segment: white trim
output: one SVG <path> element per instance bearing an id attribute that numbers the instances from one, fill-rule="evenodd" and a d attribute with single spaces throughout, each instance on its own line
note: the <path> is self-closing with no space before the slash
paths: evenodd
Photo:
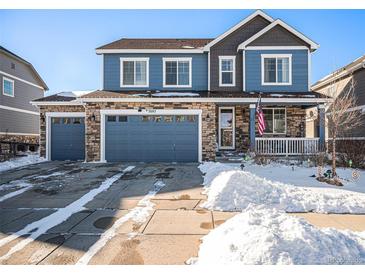
<path id="1" fill-rule="evenodd" d="M 261 54 L 261 85 L 264 86 L 288 86 L 292 85 L 292 54 Z M 276 82 L 264 82 L 265 69 L 264 66 L 264 59 L 266 58 L 275 58 L 276 60 Z M 289 72 L 289 82 L 277 82 L 278 80 L 278 71 L 277 66 L 278 64 L 277 59 L 280 58 L 288 58 L 289 60 L 289 66 L 288 64 Z"/>
<path id="2" fill-rule="evenodd" d="M 25 136 L 29 135 L 30 136 L 39 136 L 39 134 L 31 133 L 21 133 L 5 132 L 0 132 L 1 135 L 14 135 Z"/>
<path id="3" fill-rule="evenodd" d="M 120 57 L 120 87 L 123 88 L 134 88 L 145 87 L 149 87 L 149 57 Z M 123 62 L 126 61 L 134 62 L 134 83 L 136 80 L 136 66 L 135 62 L 138 61 L 142 61 L 146 62 L 146 84 L 144 85 L 135 85 L 137 84 L 129 85 L 124 85 L 123 82 Z"/>
<path id="4" fill-rule="evenodd" d="M 304 46 L 248 46 L 243 49 L 245 50 L 308 50 L 308 47 Z"/>
<path id="5" fill-rule="evenodd" d="M 124 98 L 80 98 L 80 102 L 85 103 L 94 102 L 152 102 L 150 103 L 157 102 L 180 102 L 178 103 L 184 102 L 188 103 L 199 102 L 224 103 L 256 103 L 258 98 L 237 98 L 231 97 L 227 98 L 209 97 L 200 98 L 194 97 L 182 97 L 168 98 L 164 97 L 140 98 L 126 97 Z M 315 104 L 332 102 L 332 99 L 326 98 L 262 98 L 261 101 L 263 103 L 284 103 L 291 104 L 302 103 Z"/>
<path id="6" fill-rule="evenodd" d="M 338 79 L 349 75 L 355 71 L 361 68 L 363 68 L 363 62 L 352 67 L 341 71 L 341 69 L 336 70 L 336 71 L 325 76 L 314 84 L 312 87 L 312 90 L 316 90 L 325 85 L 332 83 Z"/>
<path id="7" fill-rule="evenodd" d="M 209 51 L 211 47 L 238 29 L 254 18 L 259 15 L 264 18 L 270 22 L 272 22 L 275 20 L 274 19 L 262 11 L 260 10 L 258 10 L 256 11 L 241 21 L 237 24 L 232 27 L 225 32 L 209 43 L 204 47 L 205 52 L 206 51 Z"/>
<path id="8" fill-rule="evenodd" d="M 246 52 L 244 51 L 242 51 L 242 83 L 244 93 L 246 90 L 246 66 L 245 68 L 246 60 L 245 56 Z"/>
<path id="9" fill-rule="evenodd" d="M 279 19 L 276 19 L 276 20 L 266 27 L 242 43 L 238 46 L 237 50 L 241 50 L 246 48 L 245 47 L 264 34 L 276 26 L 279 25 L 283 27 L 287 30 L 295 35 L 304 41 L 311 46 L 311 49 L 314 50 L 319 48 L 319 45 L 290 26 L 284 22 Z"/>
<path id="10" fill-rule="evenodd" d="M 218 148 L 221 149 L 235 149 L 235 107 L 219 107 L 218 118 L 218 139 Z M 221 111 L 222 109 L 226 109 L 232 110 L 232 146 L 230 147 L 225 146 L 221 146 Z"/>
<path id="11" fill-rule="evenodd" d="M 124 53 L 189 53 L 187 54 L 194 53 L 204 53 L 204 50 L 201 48 L 198 48 L 194 49 L 98 49 L 96 50 L 96 54 L 105 54 Z"/>
<path id="12" fill-rule="evenodd" d="M 250 104 L 249 107 L 250 109 L 254 108 L 252 109 L 256 109 L 256 104 Z"/>
<path id="13" fill-rule="evenodd" d="M 140 111 L 137 109 L 130 109 L 126 110 L 118 109 L 101 109 L 100 112 L 101 119 L 100 128 L 101 143 L 100 148 L 101 162 L 106 162 L 105 157 L 105 120 L 106 122 L 105 116 L 108 115 L 199 115 L 199 128 L 198 137 L 199 141 L 198 148 L 198 162 L 202 162 L 202 109 L 155 109 L 151 110 L 147 109 L 143 109 Z"/>
<path id="14" fill-rule="evenodd" d="M 45 113 L 46 117 L 46 160 L 49 161 L 51 160 L 51 118 L 56 117 L 81 117 L 85 118 L 85 112 L 47 112 Z M 86 120 L 85 122 L 85 130 L 86 128 Z"/>
<path id="15" fill-rule="evenodd" d="M 353 111 L 362 110 L 363 113 L 365 110 L 365 105 L 359 105 L 361 106 L 351 107 L 353 108 L 349 108 L 345 111 L 348 112 Z"/>
<path id="16" fill-rule="evenodd" d="M 365 140 L 365 137 L 336 137 L 336 140 Z M 334 138 L 329 137 L 327 138 L 325 139 L 327 140 L 331 140 Z"/>
<path id="17" fill-rule="evenodd" d="M 0 109 L 3 109 L 13 111 L 25 113 L 35 115 L 39 115 L 39 112 L 32 111 L 16 108 L 11 107 L 2 105 L 0 105 Z"/>
<path id="18" fill-rule="evenodd" d="M 236 74 L 236 56 L 219 56 L 219 86 L 222 87 L 235 87 L 236 85 L 236 80 L 235 82 Z M 232 60 L 233 64 L 232 65 L 233 70 L 232 73 L 232 84 L 223 84 L 222 81 L 222 60 Z M 231 71 L 226 71 L 229 72 Z"/>
<path id="19" fill-rule="evenodd" d="M 210 91 L 210 50 L 208 53 L 208 91 Z"/>
<path id="20" fill-rule="evenodd" d="M 44 91 L 45 89 L 41 86 L 35 84 L 26 80 L 20 78 L 13 75 L 12 75 L 0 70 L 0 73 L 5 75 L 6 76 L 13 78 L 16 80 L 20 81 L 33 86 L 43 90 Z"/>
<path id="21" fill-rule="evenodd" d="M 3 88 L 2 92 L 4 96 L 14 97 L 15 95 L 15 89 L 14 80 L 8 78 L 3 76 Z M 12 84 L 12 93 L 11 95 L 6 93 L 5 92 L 5 81 L 11 82 Z"/>
<path id="22" fill-rule="evenodd" d="M 72 101 L 30 101 L 30 104 L 35 106 L 52 105 L 50 106 L 57 105 L 82 105 L 84 104 L 76 99 Z"/>
<path id="23" fill-rule="evenodd" d="M 102 55 L 101 68 L 101 90 L 105 89 L 104 88 L 104 54 Z"/>
<path id="24" fill-rule="evenodd" d="M 312 54 L 308 48 L 308 54 L 307 52 L 308 56 L 308 91 L 312 90 L 311 89 L 311 77 L 312 73 L 311 68 L 311 56 L 312 58 L 311 54 Z"/>
<path id="25" fill-rule="evenodd" d="M 272 132 L 265 132 L 265 130 L 263 135 L 270 135 L 274 134 L 281 135 L 286 135 L 287 131 L 287 111 L 285 107 L 263 107 L 262 110 L 266 109 L 270 109 L 272 110 L 272 114 L 273 130 Z M 274 131 L 275 125 L 275 117 L 274 110 L 278 110 L 276 109 L 284 109 L 285 111 L 285 132 L 281 133 L 279 133 Z"/>
<path id="26" fill-rule="evenodd" d="M 191 88 L 192 86 L 192 57 L 164 57 L 163 60 L 163 87 L 166 88 Z M 173 85 L 167 85 L 166 82 L 166 62 L 169 62 L 167 61 L 182 62 L 189 62 L 189 84 L 187 85 L 177 85 L 179 84 Z M 178 73 L 179 75 L 178 67 L 178 63 L 177 66 L 177 84 L 178 82 Z"/>

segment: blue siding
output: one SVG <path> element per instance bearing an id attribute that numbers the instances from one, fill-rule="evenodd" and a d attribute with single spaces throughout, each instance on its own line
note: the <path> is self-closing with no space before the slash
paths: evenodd
<path id="1" fill-rule="evenodd" d="M 208 63 L 207 54 L 104 54 L 104 89 L 116 91 L 123 90 L 167 90 L 165 89 L 172 90 L 207 90 L 208 75 L 207 70 Z M 163 88 L 163 64 L 162 57 L 192 57 L 192 88 Z M 149 57 L 149 88 L 120 88 L 120 57 Z"/>
<path id="2" fill-rule="evenodd" d="M 271 91 L 276 92 L 280 91 L 297 92 L 304 92 L 309 91 L 308 84 L 308 50 L 249 50 L 245 52 L 245 62 L 246 84 L 246 91 L 258 91 L 269 92 Z M 286 86 L 261 86 L 261 54 L 292 54 L 292 85 Z"/>

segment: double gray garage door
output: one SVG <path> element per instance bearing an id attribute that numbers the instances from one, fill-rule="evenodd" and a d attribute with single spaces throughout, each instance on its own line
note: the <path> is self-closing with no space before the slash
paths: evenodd
<path id="1" fill-rule="evenodd" d="M 112 162 L 121 161 L 164 162 L 194 162 L 198 161 L 198 135 L 199 127 L 198 116 L 194 115 L 131 115 L 129 116 L 106 116 L 105 127 L 105 159 Z M 51 139 L 51 156 L 52 160 L 84 160 L 85 156 L 85 131 L 84 118 L 76 118 L 67 117 L 63 118 L 52 118 Z"/>
<path id="2" fill-rule="evenodd" d="M 107 161 L 132 161 L 155 162 L 194 162 L 198 161 L 198 116 L 190 115 L 132 115 L 130 116 L 106 116 L 105 135 L 105 157 Z"/>

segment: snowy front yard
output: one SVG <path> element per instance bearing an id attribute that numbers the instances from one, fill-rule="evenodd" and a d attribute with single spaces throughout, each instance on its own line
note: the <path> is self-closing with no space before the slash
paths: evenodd
<path id="1" fill-rule="evenodd" d="M 204 181 L 205 192 L 208 196 L 207 202 L 203 204 L 203 207 L 214 210 L 231 211 L 240 211 L 246 208 L 250 204 L 262 205 L 283 210 L 287 212 L 306 212 L 329 213 L 365 213 L 365 172 L 362 171 L 357 181 L 352 181 L 350 168 L 346 170 L 340 169 L 338 172 L 341 177 L 348 180 L 343 187 L 334 186 L 319 182 L 315 178 L 309 177 L 317 173 L 316 168 L 299 167 L 286 166 L 281 164 L 277 164 L 264 166 L 253 164 L 249 164 L 241 170 L 238 164 L 209 163 L 205 163 L 200 166 L 201 171 L 205 174 Z"/>
<path id="2" fill-rule="evenodd" d="M 348 180 L 344 187 L 337 187 L 318 182 L 311 175 L 316 174 L 316 168 L 294 167 L 278 164 L 263 166 L 249 164 L 241 170 L 238 164 L 204 163 L 199 167 L 204 174 L 204 187 L 209 199 L 201 206 L 212 210 L 235 211 L 242 212 L 209 233 L 203 240 L 199 251 L 198 258 L 192 259 L 190 263 L 201 264 L 365 264 L 365 232 L 342 231 L 331 228 L 320 229 L 308 223 L 304 219 L 288 215 L 287 212 L 352 213 L 365 213 L 365 193 L 364 170 L 360 174 L 359 180 L 353 181 L 351 177 L 351 170 L 339 170 L 339 175 Z"/>
<path id="3" fill-rule="evenodd" d="M 20 167 L 38 163 L 45 161 L 45 158 L 39 157 L 39 155 L 37 154 L 28 154 L 28 155 L 21 157 L 15 158 L 4 162 L 0 162 L 0 172 L 3 172 L 12 169 Z"/>

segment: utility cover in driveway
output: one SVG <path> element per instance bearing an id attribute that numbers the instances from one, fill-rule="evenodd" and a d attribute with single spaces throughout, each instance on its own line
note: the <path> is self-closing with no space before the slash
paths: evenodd
<path id="1" fill-rule="evenodd" d="M 105 157 L 107 161 L 131 161 L 154 162 L 194 162 L 198 161 L 198 116 L 194 115 L 133 115 L 131 116 L 106 116 L 105 139 Z"/>
<path id="2" fill-rule="evenodd" d="M 85 160 L 85 131 L 84 118 L 78 117 L 70 118 L 72 117 L 65 117 L 61 118 L 57 117 L 52 118 L 51 131 L 51 160 Z"/>

